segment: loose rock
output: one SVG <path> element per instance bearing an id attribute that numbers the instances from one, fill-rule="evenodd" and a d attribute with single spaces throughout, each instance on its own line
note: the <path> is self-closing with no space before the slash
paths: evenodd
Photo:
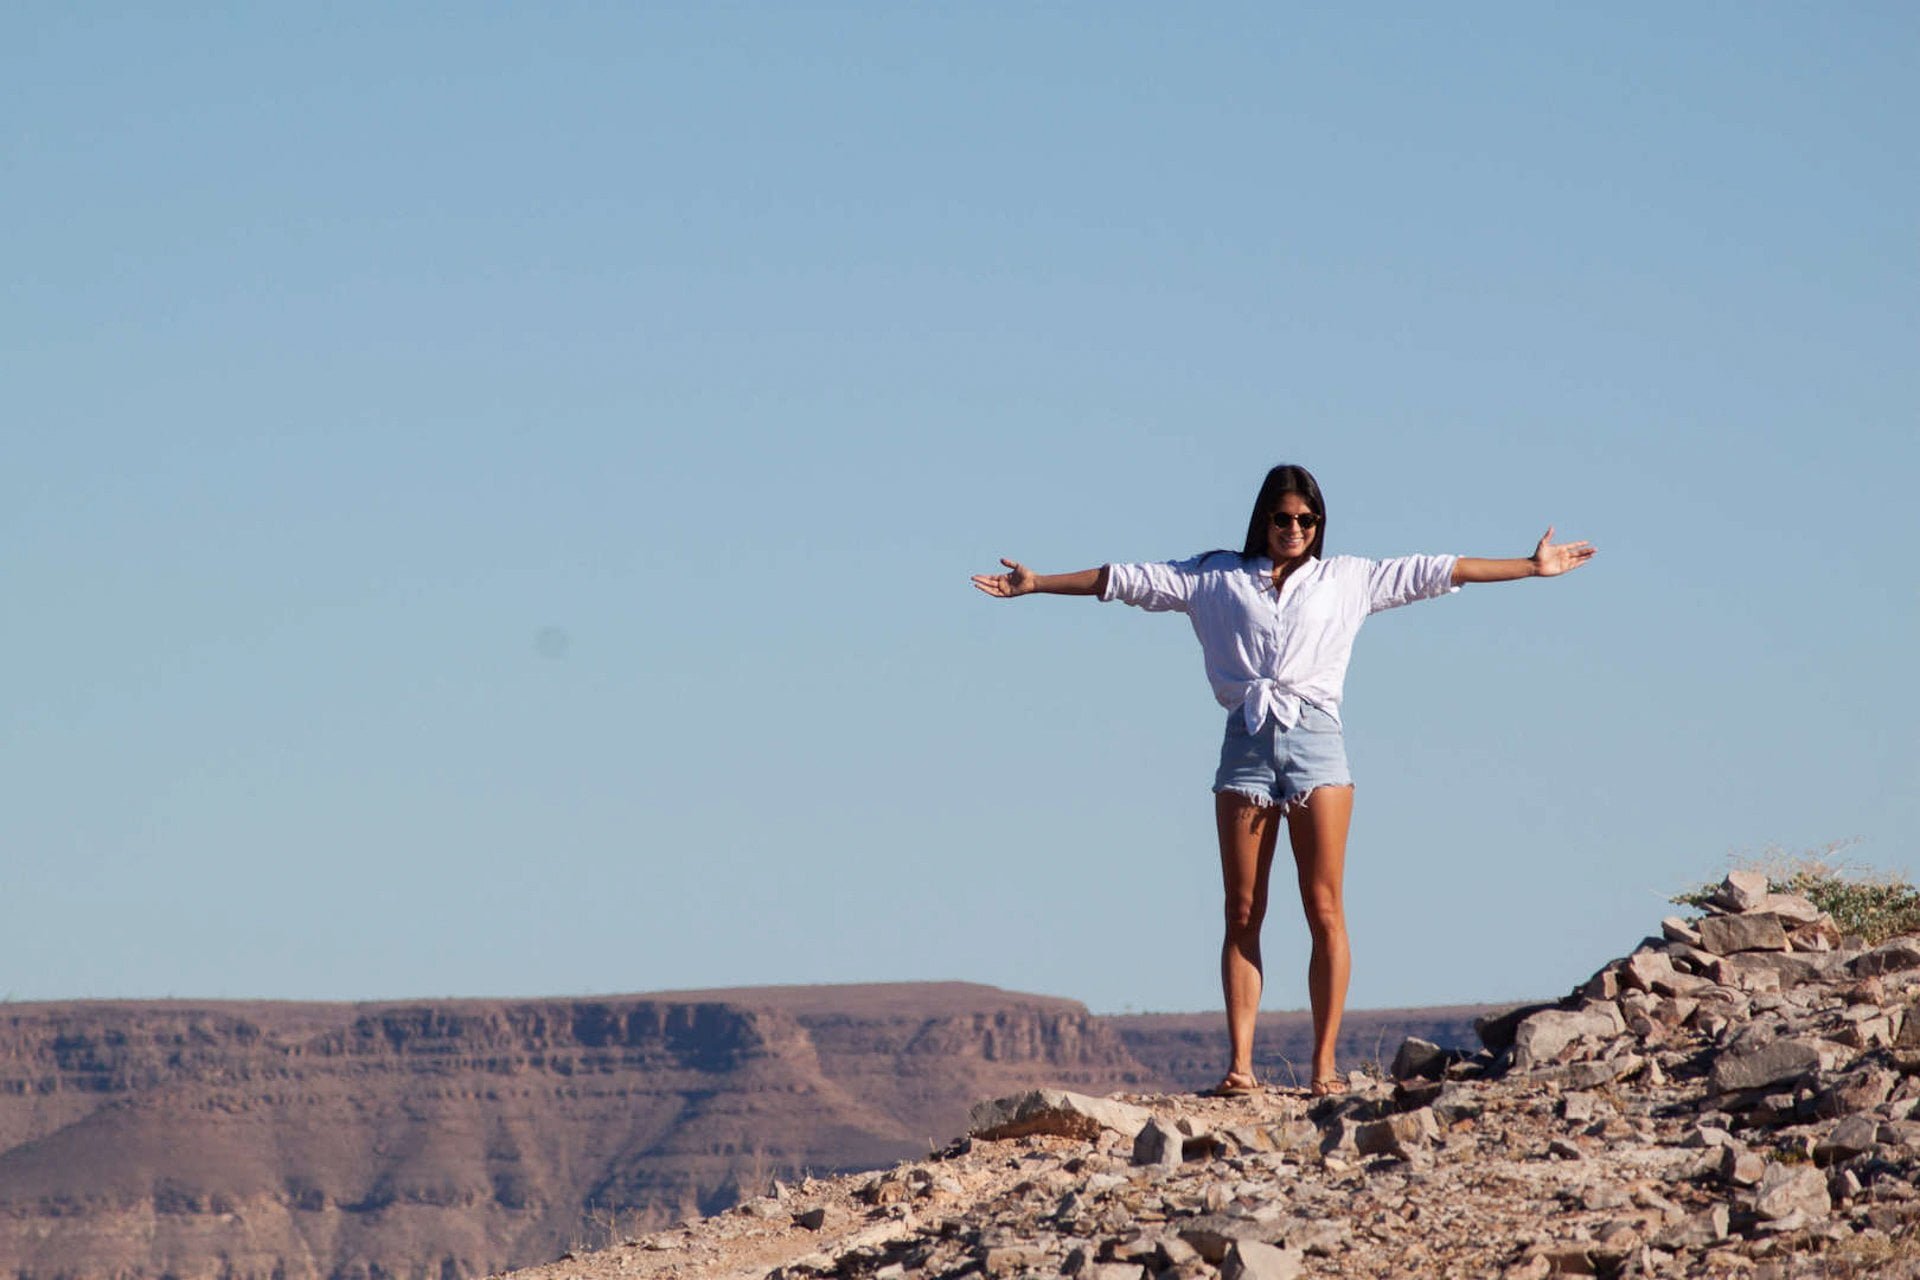
<path id="1" fill-rule="evenodd" d="M 1086 1139 L 1095 1138 L 1105 1128 L 1131 1138 L 1147 1123 L 1151 1113 L 1136 1106 L 1060 1090 L 1041 1089 L 975 1104 L 969 1117 L 969 1135 L 985 1139 L 1001 1139 L 1039 1134 Z"/>
<path id="2" fill-rule="evenodd" d="M 1700 924 L 1703 949 L 1718 955 L 1729 955 L 1737 952 L 1758 951 L 1786 951 L 1787 937 L 1780 918 L 1769 914 L 1710 917 Z"/>
<path id="3" fill-rule="evenodd" d="M 1252 1240 L 1239 1240 L 1229 1249 L 1221 1266 L 1222 1280 L 1295 1280 L 1303 1274 L 1303 1257 L 1299 1253 Z"/>
<path id="4" fill-rule="evenodd" d="M 1447 1056 L 1439 1046 L 1423 1039 L 1409 1036 L 1405 1038 L 1397 1051 L 1390 1070 L 1393 1080 L 1402 1081 L 1418 1078 L 1436 1079 L 1445 1069 Z"/>
<path id="5" fill-rule="evenodd" d="M 1809 1076 L 1820 1068 L 1819 1050 L 1808 1041 L 1788 1039 L 1755 1046 L 1744 1051 L 1723 1054 L 1715 1061 L 1710 1074 L 1711 1087 L 1715 1092 L 1722 1093 L 1749 1090 Z"/>
<path id="6" fill-rule="evenodd" d="M 1135 1164 L 1168 1167 L 1178 1166 L 1182 1163 L 1185 1137 L 1175 1126 L 1158 1117 L 1153 1117 L 1140 1129 L 1133 1142 L 1132 1159 Z"/>
<path id="7" fill-rule="evenodd" d="M 1809 1165 L 1770 1164 L 1767 1168 L 1755 1190 L 1754 1209 L 1763 1218 L 1781 1220 L 1797 1212 L 1811 1218 L 1824 1218 L 1831 1210 L 1831 1201 L 1824 1174 Z"/>

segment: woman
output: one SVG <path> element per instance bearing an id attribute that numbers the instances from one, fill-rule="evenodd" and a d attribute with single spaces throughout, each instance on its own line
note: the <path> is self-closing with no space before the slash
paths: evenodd
<path id="1" fill-rule="evenodd" d="M 1452 592 L 1462 584 L 1561 575 L 1589 561 L 1595 550 L 1588 542 L 1553 544 L 1551 526 L 1528 558 L 1484 559 L 1448 556 L 1413 556 L 1377 561 L 1347 556 L 1322 559 L 1327 514 L 1319 485 L 1304 468 L 1285 464 L 1270 470 L 1255 502 L 1241 552 L 1211 551 L 1187 560 L 1152 564 L 1114 564 L 1070 574 L 1041 575 L 1005 558 L 1006 574 L 973 576 L 976 588 L 1002 599 L 1030 594 L 1093 595 L 1146 609 L 1187 613 L 1202 647 L 1210 684 L 1229 714 L 1213 790 L 1227 916 L 1221 966 L 1231 1059 L 1216 1094 L 1246 1094 L 1258 1087 L 1252 1068 L 1253 1031 L 1262 989 L 1260 934 L 1279 827 L 1286 824 L 1311 941 L 1308 983 L 1314 1026 L 1311 1092 L 1317 1096 L 1345 1091 L 1334 1053 L 1351 967 L 1341 889 L 1353 799 L 1340 722 L 1341 694 L 1352 645 L 1362 621 L 1373 612 Z"/>

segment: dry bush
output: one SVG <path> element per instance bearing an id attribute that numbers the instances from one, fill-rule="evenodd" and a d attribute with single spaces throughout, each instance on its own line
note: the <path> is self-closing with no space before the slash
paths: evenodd
<path id="1" fill-rule="evenodd" d="M 1838 855 L 1856 841 L 1837 841 L 1817 850 L 1791 854 L 1773 845 L 1757 855 L 1736 860 L 1736 867 L 1766 874 L 1771 892 L 1800 895 L 1831 916 L 1842 933 L 1858 935 L 1874 946 L 1896 936 L 1920 933 L 1920 891 L 1902 875 L 1842 860 Z M 1672 903 L 1703 909 L 1718 884 L 1705 884 L 1672 897 Z"/>

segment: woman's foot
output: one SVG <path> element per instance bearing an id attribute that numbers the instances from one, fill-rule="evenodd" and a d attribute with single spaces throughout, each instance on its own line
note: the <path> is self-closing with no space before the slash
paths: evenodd
<path id="1" fill-rule="evenodd" d="M 1328 1076 L 1314 1079 L 1310 1087 L 1310 1096 L 1317 1098 L 1344 1095 L 1348 1090 L 1348 1082 L 1341 1076 Z"/>
<path id="2" fill-rule="evenodd" d="M 1229 1071 L 1218 1085 L 1207 1091 L 1207 1096 L 1222 1097 L 1243 1097 L 1255 1093 L 1259 1087 L 1257 1080 L 1250 1072 Z"/>

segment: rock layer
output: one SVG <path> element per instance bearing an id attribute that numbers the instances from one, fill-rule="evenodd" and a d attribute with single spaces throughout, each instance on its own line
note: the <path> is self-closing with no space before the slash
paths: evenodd
<path id="1" fill-rule="evenodd" d="M 769 990 L 593 1000 L 365 1005 L 13 1004 L 0 1011 L 0 1272 L 28 1278 L 477 1276 L 545 1257 L 614 1223 L 660 1222 L 733 1204 L 741 1186 L 781 1172 L 871 1168 L 917 1152 L 961 1129 L 973 1098 L 1046 1082 L 1103 1092 L 1150 1079 L 1110 1030 L 1075 1003 L 958 984 Z"/>

